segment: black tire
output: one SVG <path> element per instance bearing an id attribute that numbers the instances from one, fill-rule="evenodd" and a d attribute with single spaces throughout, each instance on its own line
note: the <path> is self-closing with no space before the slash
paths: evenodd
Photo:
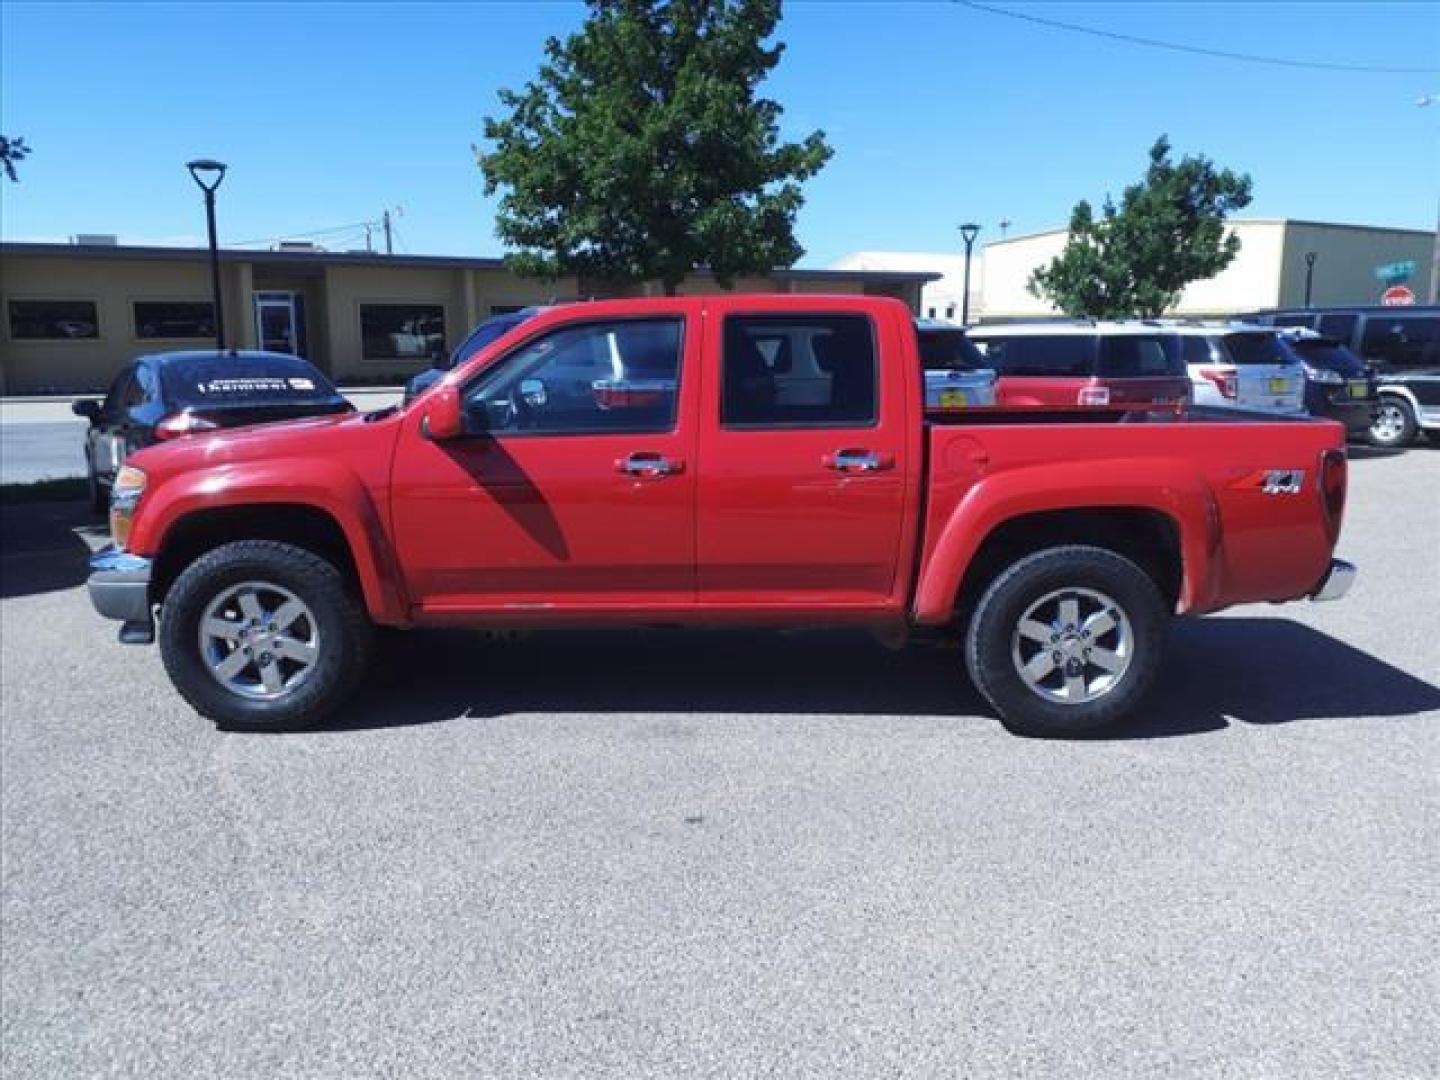
<path id="1" fill-rule="evenodd" d="M 1401 448 L 1409 446 L 1414 442 L 1419 429 L 1414 410 L 1405 398 L 1393 394 L 1382 394 L 1374 422 L 1367 433 L 1371 445 L 1382 448 Z"/>
<path id="2" fill-rule="evenodd" d="M 973 682 L 1011 732 L 1024 736 L 1050 738 L 1092 735 L 1116 726 L 1134 711 L 1152 687 L 1161 662 L 1169 624 L 1164 599 L 1152 578 L 1132 561 L 1107 549 L 1077 545 L 1045 549 L 1023 558 L 999 575 L 984 591 L 966 629 L 965 660 Z M 1104 596 L 1128 619 L 1128 664 L 1113 683 L 1092 699 L 1074 703 L 1059 703 L 1031 686 L 1021 674 L 1016 652 L 1049 653 L 1051 648 L 1081 648 L 1074 632 L 1058 645 L 1034 645 L 1020 636 L 1021 620 L 1032 607 L 1049 596 L 1071 589 Z M 1102 683 L 1105 673 L 1083 661 L 1068 659 L 1044 678 L 1064 683 L 1071 664 L 1078 663 L 1085 688 Z M 1123 630 L 1096 632 L 1096 652 L 1107 652 Z"/>
<path id="3" fill-rule="evenodd" d="M 360 596 L 336 567 L 311 551 L 281 542 L 248 539 L 221 546 L 200 557 L 177 578 L 166 596 L 160 618 L 160 647 L 165 668 L 177 690 L 197 711 L 224 729 L 258 731 L 292 730 L 314 725 L 344 702 L 362 678 L 373 632 Z M 211 671 L 200 645 L 200 621 L 208 604 L 227 589 L 247 581 L 279 586 L 301 600 L 313 614 L 319 641 L 317 656 L 303 682 L 274 699 L 249 698 L 226 687 Z"/>

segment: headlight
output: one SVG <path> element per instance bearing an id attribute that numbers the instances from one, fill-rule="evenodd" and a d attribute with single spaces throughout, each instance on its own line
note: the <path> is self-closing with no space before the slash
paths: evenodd
<path id="1" fill-rule="evenodd" d="M 1315 382 L 1327 384 L 1343 384 L 1346 379 L 1338 372 L 1330 369 L 1304 364 L 1304 371 L 1307 378 Z"/>
<path id="2" fill-rule="evenodd" d="M 147 480 L 146 474 L 140 469 L 126 465 L 119 470 L 112 486 L 110 513 L 110 530 L 115 547 L 123 550 L 127 544 L 135 508 L 145 488 Z"/>

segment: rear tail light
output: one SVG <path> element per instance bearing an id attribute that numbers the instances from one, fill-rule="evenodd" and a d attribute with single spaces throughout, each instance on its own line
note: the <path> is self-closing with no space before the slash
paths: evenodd
<path id="1" fill-rule="evenodd" d="M 1217 388 L 1222 397 L 1233 400 L 1238 397 L 1238 375 L 1233 371 L 1222 369 L 1202 368 L 1199 373 Z"/>
<path id="2" fill-rule="evenodd" d="M 1319 482 L 1319 489 L 1326 520 L 1327 528 L 1332 540 L 1338 538 L 1347 494 L 1348 468 L 1347 456 L 1343 449 L 1328 449 L 1322 453 Z"/>
<path id="3" fill-rule="evenodd" d="M 212 421 L 188 412 L 182 412 L 168 416 L 157 422 L 154 431 L 156 438 L 160 440 L 168 440 L 187 435 L 218 429 L 219 425 Z"/>
<path id="4" fill-rule="evenodd" d="M 1107 406 L 1111 401 L 1110 388 L 1103 386 L 1087 386 L 1080 389 L 1078 393 L 1077 403 L 1082 406 Z"/>

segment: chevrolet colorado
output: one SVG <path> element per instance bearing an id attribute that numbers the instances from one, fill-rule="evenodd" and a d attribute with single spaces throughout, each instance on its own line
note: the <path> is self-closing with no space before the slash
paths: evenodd
<path id="1" fill-rule="evenodd" d="M 915 325 L 901 302 L 872 296 L 734 295 L 577 303 L 550 308 L 498 338 L 402 408 L 190 436 L 138 452 L 116 478 L 111 514 L 114 545 L 94 557 L 88 591 L 99 613 L 122 621 L 121 641 L 155 641 L 174 686 L 201 713 L 231 728 L 282 728 L 315 721 L 341 705 L 362 677 L 374 627 L 864 626 L 886 635 L 958 635 L 970 678 L 1012 731 L 1039 736 L 1080 735 L 1130 716 L 1153 685 L 1171 614 L 1200 614 L 1243 602 L 1339 597 L 1355 569 L 1334 559 L 1348 472 L 1340 426 L 1327 421 L 1177 413 L 1153 406 L 925 411 Z"/>

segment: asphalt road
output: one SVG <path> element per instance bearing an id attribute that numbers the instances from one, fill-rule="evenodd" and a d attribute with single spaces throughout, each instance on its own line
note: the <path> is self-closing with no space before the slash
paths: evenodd
<path id="1" fill-rule="evenodd" d="M 1 1073 L 21 1077 L 675 1077 L 679 1076 L 1434 1077 L 1440 1054 L 1440 449 L 1356 460 L 1351 511 L 1340 550 L 1363 568 L 1353 593 L 1340 604 L 1250 608 L 1177 625 L 1159 692 L 1128 738 L 1054 744 L 1011 738 L 982 712 L 952 653 L 884 651 L 848 634 L 556 635 L 503 643 L 463 634 L 401 640 L 351 710 L 327 731 L 271 737 L 220 734 L 189 712 L 167 686 L 154 649 L 120 647 L 80 590 L 86 542 L 72 506 L 5 507 L 0 610 Z"/>
<path id="2" fill-rule="evenodd" d="M 84 444 L 85 422 L 81 420 L 47 420 L 38 422 L 0 423 L 0 484 L 25 483 L 46 479 L 85 477 Z"/>

